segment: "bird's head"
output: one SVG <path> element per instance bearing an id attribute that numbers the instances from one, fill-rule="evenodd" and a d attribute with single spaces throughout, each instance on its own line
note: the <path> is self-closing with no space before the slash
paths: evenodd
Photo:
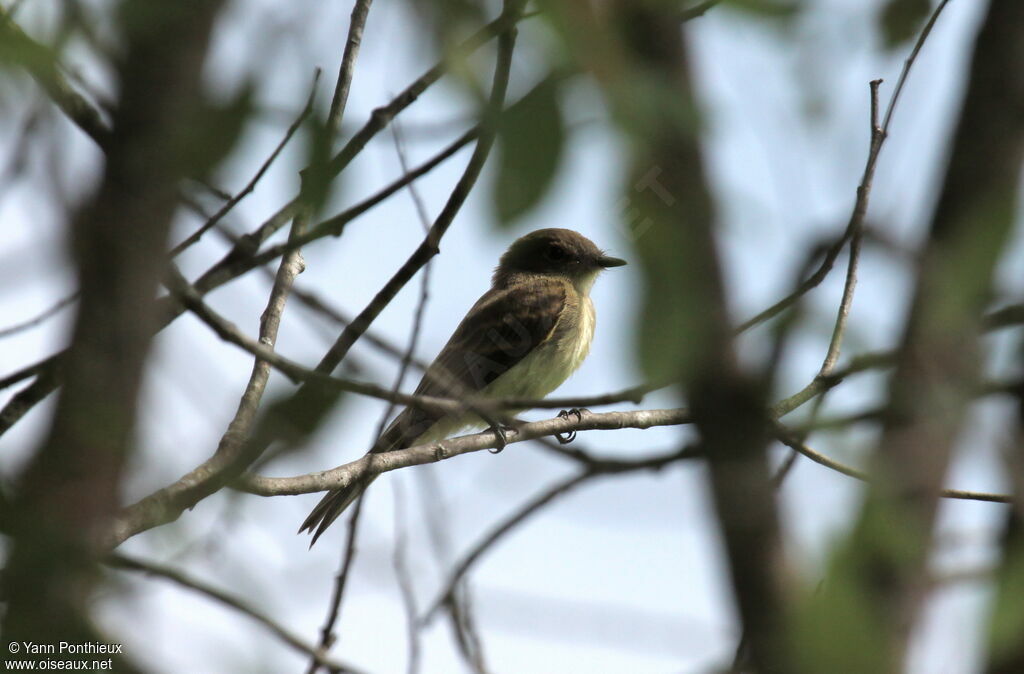
<path id="1" fill-rule="evenodd" d="M 518 276 L 544 275 L 568 277 L 582 293 L 586 294 L 597 275 L 602 270 L 627 264 L 625 260 L 607 255 L 588 238 L 573 230 L 557 228 L 549 228 L 534 231 L 516 240 L 502 256 L 494 273 L 493 281 L 496 286 L 506 283 Z"/>

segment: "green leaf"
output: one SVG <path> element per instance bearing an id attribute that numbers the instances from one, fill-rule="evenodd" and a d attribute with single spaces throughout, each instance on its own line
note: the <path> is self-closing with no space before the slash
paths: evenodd
<path id="1" fill-rule="evenodd" d="M 805 594 L 796 607 L 790 632 L 793 651 L 798 657 L 798 671 L 813 674 L 821 672 L 841 672 L 845 674 L 871 674 L 900 671 L 900 629 L 903 593 L 919 582 L 914 570 L 926 554 L 929 544 L 929 529 L 920 524 L 919 516 L 893 495 L 892 477 L 878 472 L 873 493 L 869 492 L 858 520 L 848 535 L 833 547 L 826 575 L 819 587 Z"/>
<path id="2" fill-rule="evenodd" d="M 177 149 L 184 162 L 186 173 L 196 177 L 204 178 L 233 150 L 252 116 L 254 108 L 255 83 L 250 81 L 243 84 L 233 98 L 222 103 L 213 102 L 208 99 L 201 100 L 193 112 L 189 123 L 182 125 L 181 136 L 177 143 Z"/>
<path id="3" fill-rule="evenodd" d="M 893 49 L 898 47 L 915 36 L 923 22 L 931 11 L 930 0 L 889 0 L 880 13 L 878 19 L 879 26 L 886 48 Z"/>
<path id="4" fill-rule="evenodd" d="M 564 122 L 558 99 L 558 83 L 549 75 L 521 99 L 507 109 L 502 118 L 499 134 L 499 160 L 493 198 L 498 220 L 503 225 L 507 225 L 534 207 L 546 194 L 558 169 L 565 138 Z"/>

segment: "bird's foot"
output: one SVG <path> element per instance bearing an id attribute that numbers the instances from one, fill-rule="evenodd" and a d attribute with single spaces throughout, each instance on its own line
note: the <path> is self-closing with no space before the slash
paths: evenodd
<path id="1" fill-rule="evenodd" d="M 560 418 L 567 419 L 571 416 L 575 416 L 577 421 L 578 422 L 582 421 L 583 412 L 590 410 L 577 408 L 573 408 L 568 410 L 562 410 L 556 415 Z M 565 433 L 559 433 L 555 434 L 556 440 L 561 444 L 568 444 L 575 440 L 577 434 L 576 430 L 571 430 Z"/>
<path id="2" fill-rule="evenodd" d="M 506 433 L 510 430 L 515 430 L 512 426 L 503 425 L 499 423 L 493 423 L 488 429 L 495 434 L 498 443 L 497 447 L 487 449 L 490 453 L 495 454 L 502 452 L 509 442 Z"/>

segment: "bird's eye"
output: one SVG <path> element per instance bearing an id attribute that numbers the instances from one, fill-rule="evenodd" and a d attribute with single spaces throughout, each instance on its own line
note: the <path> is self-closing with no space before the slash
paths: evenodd
<path id="1" fill-rule="evenodd" d="M 560 262 L 565 261 L 568 257 L 568 252 L 562 247 L 558 245 L 552 245 L 547 247 L 544 254 L 549 261 L 556 262 Z"/>

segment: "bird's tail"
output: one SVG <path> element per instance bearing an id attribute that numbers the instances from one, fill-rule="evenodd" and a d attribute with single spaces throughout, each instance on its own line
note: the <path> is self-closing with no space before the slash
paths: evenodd
<path id="1" fill-rule="evenodd" d="M 311 548 L 326 530 L 370 485 L 376 476 L 359 479 L 342 489 L 329 491 L 311 512 L 299 529 L 299 533 L 308 532 L 312 533 Z"/>
<path id="2" fill-rule="evenodd" d="M 312 535 L 311 547 L 324 532 L 369 486 L 377 476 L 373 475 L 368 477 L 360 477 L 344 488 L 328 492 L 313 510 L 300 527 L 299 533 L 309 531 Z M 437 417 L 417 408 L 405 408 L 392 422 L 379 437 L 370 450 L 371 454 L 397 450 L 408 447 L 437 421 Z"/>

